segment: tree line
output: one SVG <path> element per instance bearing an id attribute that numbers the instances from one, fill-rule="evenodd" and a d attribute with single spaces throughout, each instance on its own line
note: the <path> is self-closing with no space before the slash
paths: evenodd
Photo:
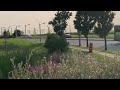
<path id="1" fill-rule="evenodd" d="M 88 37 L 89 39 L 88 35 L 91 30 L 93 30 L 95 34 L 96 33 L 100 38 L 104 38 L 105 42 L 105 50 L 107 50 L 107 40 L 106 38 L 113 26 L 114 26 L 113 22 L 114 16 L 115 18 L 115 13 L 111 11 L 77 11 L 75 17 L 75 19 L 73 21 L 75 29 L 77 29 L 77 30 L 79 37 L 79 46 L 81 46 L 81 40 L 80 38 L 82 33 L 85 36 L 86 40 L 86 47 L 88 47 Z M 67 26 L 68 25 L 67 20 L 71 18 L 69 17 L 72 16 L 72 12 L 66 11 L 59 11 L 55 14 L 55 18 L 54 16 L 53 20 L 49 21 L 49 24 L 53 26 L 54 32 L 56 32 L 56 35 L 57 33 L 60 37 L 64 36 L 64 32 Z"/>

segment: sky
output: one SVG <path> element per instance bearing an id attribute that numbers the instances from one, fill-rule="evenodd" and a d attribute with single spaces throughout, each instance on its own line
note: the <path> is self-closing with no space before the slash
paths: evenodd
<path id="1" fill-rule="evenodd" d="M 43 30 L 43 33 L 46 33 L 48 30 L 47 26 L 49 21 L 53 19 L 54 18 L 54 14 L 58 11 L 0 11 L 0 28 L 3 27 L 7 27 L 11 26 L 12 29 L 15 29 L 15 25 L 16 26 L 20 25 L 20 27 L 18 27 L 19 29 L 24 31 L 25 29 L 25 25 L 29 24 L 31 24 L 27 26 L 27 30 L 31 31 L 32 34 L 35 27 L 36 30 L 39 30 L 39 23 L 44 23 L 42 22 L 46 23 L 41 25 L 41 29 Z M 76 13 L 76 11 L 69 11 L 72 12 L 73 15 L 71 17 L 68 21 L 68 25 L 70 25 L 71 26 L 71 31 L 73 32 L 77 31 L 74 29 L 73 22 L 74 18 Z M 115 25 L 118 24 L 120 24 L 120 11 L 115 11 L 116 14 L 113 22 Z M 67 27 L 67 31 L 69 32 L 69 29 L 70 27 Z M 52 30 L 52 27 L 51 28 Z"/>

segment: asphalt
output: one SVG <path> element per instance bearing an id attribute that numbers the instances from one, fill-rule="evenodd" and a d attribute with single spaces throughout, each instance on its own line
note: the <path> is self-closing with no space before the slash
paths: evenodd
<path id="1" fill-rule="evenodd" d="M 104 41 L 104 39 L 102 38 L 90 38 L 87 40 L 94 41 Z M 67 38 L 67 40 L 79 40 L 79 38 Z M 107 39 L 107 41 L 114 41 L 114 39 Z M 81 40 L 86 40 L 86 38 L 81 38 Z"/>
<path id="2" fill-rule="evenodd" d="M 108 50 L 120 51 L 120 42 L 119 41 L 115 41 L 112 39 L 107 39 L 107 44 Z M 89 38 L 89 43 L 93 42 L 91 43 L 93 43 L 93 47 L 95 48 L 99 48 L 104 49 L 104 43 L 105 45 L 104 39 L 98 38 Z M 71 45 L 78 46 L 79 44 L 79 39 L 77 38 L 67 38 L 67 40 L 70 44 Z M 84 38 L 82 38 L 81 41 L 82 46 L 86 46 L 86 39 Z M 29 40 L 36 41 L 36 42 L 40 42 L 40 39 L 27 39 Z M 45 42 L 45 38 L 42 38 L 41 41 L 44 42 Z"/>

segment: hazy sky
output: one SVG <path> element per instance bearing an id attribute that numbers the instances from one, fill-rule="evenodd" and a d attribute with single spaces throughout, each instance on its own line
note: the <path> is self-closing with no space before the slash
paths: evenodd
<path id="1" fill-rule="evenodd" d="M 44 32 L 47 32 L 47 25 L 48 21 L 52 20 L 53 17 L 54 19 L 54 13 L 55 15 L 56 11 L 0 11 L 0 27 L 7 27 L 13 25 L 15 25 L 15 26 L 12 26 L 12 28 L 16 28 L 15 27 L 17 25 L 22 25 L 18 28 L 21 29 L 24 31 L 25 24 L 29 24 L 31 25 L 27 26 L 27 29 L 31 30 L 32 32 L 34 27 L 35 28 L 38 30 L 38 23 L 41 22 L 41 23 L 44 22 L 47 24 L 41 26 L 42 29 L 44 29 Z M 115 23 L 113 24 L 120 24 L 120 11 L 117 11 L 115 12 L 116 14 L 115 18 L 113 22 Z M 68 22 L 72 29 L 72 31 L 75 31 L 73 25 L 73 20 L 76 13 L 76 11 L 70 11 L 74 14 L 72 16 Z"/>

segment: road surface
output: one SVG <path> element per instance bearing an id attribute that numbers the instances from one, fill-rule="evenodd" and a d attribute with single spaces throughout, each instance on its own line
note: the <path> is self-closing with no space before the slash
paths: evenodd
<path id="1" fill-rule="evenodd" d="M 120 42 L 118 41 L 114 41 L 113 39 L 109 39 L 108 38 L 107 43 L 108 50 L 111 50 L 120 51 Z M 91 38 L 89 39 L 89 43 L 92 42 L 93 43 L 93 47 L 98 48 L 100 48 L 104 49 L 104 39 L 94 38 L 95 39 Z M 76 38 L 72 38 L 70 39 L 70 38 L 66 40 L 71 44 L 69 45 L 79 45 L 79 40 Z M 84 38 L 80 40 L 82 41 L 81 42 L 82 46 L 86 46 L 86 39 Z M 38 39 L 30 39 L 30 40 L 39 42 L 40 40 Z M 45 42 L 45 41 L 44 37 L 41 41 L 44 42 Z"/>

